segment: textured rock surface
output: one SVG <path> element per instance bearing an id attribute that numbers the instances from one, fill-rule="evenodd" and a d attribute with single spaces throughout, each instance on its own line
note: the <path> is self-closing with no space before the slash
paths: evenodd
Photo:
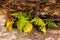
<path id="1" fill-rule="evenodd" d="M 52 30 L 52 32 L 47 32 L 47 34 L 44 34 L 40 32 L 38 32 L 35 30 L 34 30 L 29 34 L 23 33 L 19 33 L 19 32 L 15 30 L 11 31 L 9 31 L 4 27 L 0 27 L 1 28 L 0 31 L 0 40 L 60 40 L 60 33 L 59 35 L 60 31 L 59 33 L 57 32 L 53 32 L 56 30 Z M 1 31 L 1 29 L 2 29 L 2 30 Z M 55 33 L 57 34 L 54 34 Z"/>
<path id="2" fill-rule="evenodd" d="M 46 34 L 44 34 L 40 32 L 35 29 L 29 34 L 23 33 L 19 33 L 19 32 L 14 30 L 12 31 L 8 31 L 5 26 L 6 16 L 7 11 L 6 10 L 10 11 L 11 13 L 11 11 L 15 12 L 18 11 L 22 11 L 26 12 L 27 11 L 31 13 L 37 13 L 37 15 L 40 15 L 40 11 L 54 12 L 54 14 L 58 14 L 59 15 L 60 14 L 59 9 L 60 11 L 60 1 L 54 0 L 41 0 L 43 1 L 37 0 L 27 0 L 29 1 L 21 0 L 22 1 L 16 0 L 2 0 L 4 1 L 1 0 L 0 3 L 0 40 L 60 40 L 60 30 L 48 30 Z M 42 16 L 44 14 L 43 12 Z M 3 9 L 2 10 L 2 8 L 3 8 Z M 52 11 L 52 9 L 53 9 L 53 10 Z"/>

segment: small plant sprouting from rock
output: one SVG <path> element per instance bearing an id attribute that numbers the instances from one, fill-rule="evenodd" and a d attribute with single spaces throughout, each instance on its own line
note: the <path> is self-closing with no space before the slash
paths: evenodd
<path id="1" fill-rule="evenodd" d="M 49 19 L 46 20 L 46 26 L 47 24 L 48 28 L 57 28 L 57 27 L 56 23 L 53 22 Z"/>
<path id="2" fill-rule="evenodd" d="M 16 25 L 17 28 L 16 29 L 18 29 L 20 32 L 30 33 L 32 31 L 33 28 L 33 23 L 35 26 L 38 26 L 38 29 L 44 33 L 46 33 L 46 28 L 48 26 L 48 28 L 54 28 L 58 26 L 55 23 L 48 19 L 46 20 L 46 24 L 44 20 L 35 15 L 34 17 L 30 13 L 18 12 L 17 13 L 10 14 L 10 17 L 13 17 L 13 19 L 8 18 L 6 21 L 6 27 L 7 27 L 7 29 L 12 30 L 13 29 L 13 24 Z M 16 22 L 13 19 L 15 19 L 16 20 Z M 15 23 L 15 24 L 14 24 Z"/>
<path id="3" fill-rule="evenodd" d="M 14 21 L 12 18 L 8 18 L 6 21 L 6 25 L 7 29 L 11 31 L 13 28 L 12 28 Z"/>
<path id="4" fill-rule="evenodd" d="M 37 16 L 35 16 L 32 20 L 31 22 L 35 25 L 37 25 L 39 29 L 40 30 L 45 33 L 46 33 L 46 25 L 44 21 L 45 20 L 43 20 Z"/>

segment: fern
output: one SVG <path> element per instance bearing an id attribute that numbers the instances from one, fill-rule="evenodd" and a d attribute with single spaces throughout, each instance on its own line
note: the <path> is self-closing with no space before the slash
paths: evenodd
<path id="1" fill-rule="evenodd" d="M 16 18 L 18 18 L 18 20 L 22 18 L 31 19 L 32 17 L 33 16 L 29 13 L 17 12 L 18 13 L 9 14 L 12 16 Z"/>
<path id="2" fill-rule="evenodd" d="M 29 14 L 24 13 L 20 12 L 18 13 L 14 13 L 10 15 L 18 19 L 17 24 L 17 29 L 21 30 L 19 31 L 22 32 L 23 31 L 23 27 L 25 30 L 24 26 L 25 26 L 27 22 L 32 16 Z M 24 30 L 24 32 L 25 32 L 25 31 Z"/>
<path id="3" fill-rule="evenodd" d="M 33 26 L 28 20 L 24 28 L 23 29 L 24 32 L 26 33 L 30 33 L 33 27 Z"/>
<path id="4" fill-rule="evenodd" d="M 12 30 L 12 28 L 14 21 L 10 19 L 7 19 L 6 22 L 6 26 L 8 30 Z"/>
<path id="5" fill-rule="evenodd" d="M 26 24 L 26 21 L 28 20 L 23 19 L 19 19 L 21 20 L 17 21 L 17 27 L 20 31 L 21 33 L 23 29 L 23 28 Z"/>
<path id="6" fill-rule="evenodd" d="M 21 33 L 22 31 L 26 33 L 30 33 L 32 31 L 33 28 L 33 24 L 34 24 L 35 26 L 38 26 L 38 29 L 43 32 L 46 33 L 46 26 L 48 26 L 49 28 L 56 28 L 58 26 L 56 24 L 49 19 L 46 20 L 46 23 L 44 22 L 45 21 L 37 16 L 36 16 L 32 19 L 32 15 L 30 13 L 18 12 L 17 13 L 10 14 L 11 17 L 14 17 L 14 19 L 17 19 L 16 24 L 17 25 L 17 28 Z M 6 27 L 7 27 L 7 29 L 12 30 L 13 29 L 12 26 L 13 26 L 14 20 L 13 19 L 8 19 L 6 20 Z M 32 23 L 34 23 L 32 24 Z"/>
<path id="7" fill-rule="evenodd" d="M 34 24 L 34 25 L 38 25 L 38 27 L 42 32 L 46 33 L 46 25 L 42 19 L 41 19 L 37 16 L 35 16 L 34 19 L 33 18 L 31 22 L 35 23 Z"/>
<path id="8" fill-rule="evenodd" d="M 48 28 L 57 28 L 57 25 L 49 19 L 46 20 L 46 26 L 47 24 Z"/>

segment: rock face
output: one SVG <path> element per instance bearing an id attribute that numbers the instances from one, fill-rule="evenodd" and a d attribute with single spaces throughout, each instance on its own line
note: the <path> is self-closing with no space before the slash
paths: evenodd
<path id="1" fill-rule="evenodd" d="M 59 0 L 1 0 L 0 3 L 0 40 L 60 40 L 60 30 L 48 30 L 46 34 L 44 34 L 40 32 L 35 29 L 33 29 L 33 30 L 30 34 L 22 33 L 19 32 L 15 30 L 9 31 L 7 30 L 5 26 L 5 22 L 7 17 L 5 16 L 9 13 L 7 12 L 15 12 L 22 11 L 26 12 L 27 11 L 33 14 L 37 14 L 38 15 L 42 14 L 43 16 L 44 12 L 49 12 L 54 13 L 54 15 L 59 15 L 60 14 L 59 9 L 60 11 L 60 4 Z M 40 12 L 44 11 L 43 14 Z M 48 13 L 46 13 L 46 14 L 47 14 Z"/>
<path id="2" fill-rule="evenodd" d="M 8 31 L 5 27 L 1 29 L 3 29 L 4 30 L 0 30 L 0 40 L 32 40 L 28 38 L 26 38 L 22 37 L 25 36 L 24 34 L 22 35 L 17 32 L 18 31 Z"/>
<path id="3" fill-rule="evenodd" d="M 14 12 L 18 11 L 22 11 L 27 12 L 25 11 L 35 14 L 39 12 L 40 14 L 41 11 L 45 11 L 49 12 L 54 13 L 54 15 L 56 15 L 60 14 L 59 9 L 60 11 L 60 4 L 59 0 L 1 0 L 0 3 L 0 7 L 9 9 L 9 11 L 14 11 Z M 57 12 L 57 10 L 58 10 L 58 11 Z M 52 12 L 52 11 L 53 11 L 54 12 Z"/>
<path id="4" fill-rule="evenodd" d="M 0 9 L 0 26 L 4 26 L 5 24 L 6 18 L 7 10 L 5 9 Z"/>
<path id="5" fill-rule="evenodd" d="M 59 33 L 57 32 L 53 32 L 56 30 L 52 30 L 52 32 L 48 31 L 47 30 L 47 34 L 44 34 L 40 32 L 35 29 L 29 34 L 24 33 L 20 33 L 17 31 L 16 30 L 10 31 L 7 30 L 6 27 L 0 27 L 0 40 L 60 40 L 60 33 L 59 35 L 60 31 Z M 4 30 L 1 30 L 2 29 Z"/>

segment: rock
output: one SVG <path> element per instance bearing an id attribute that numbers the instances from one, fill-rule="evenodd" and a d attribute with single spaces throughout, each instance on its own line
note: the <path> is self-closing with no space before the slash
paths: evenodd
<path id="1" fill-rule="evenodd" d="M 48 33 L 55 34 L 60 34 L 60 30 L 48 30 Z"/>
<path id="2" fill-rule="evenodd" d="M 50 38 L 45 38 L 45 40 L 55 40 L 55 38 L 54 38 L 48 37 Z"/>

